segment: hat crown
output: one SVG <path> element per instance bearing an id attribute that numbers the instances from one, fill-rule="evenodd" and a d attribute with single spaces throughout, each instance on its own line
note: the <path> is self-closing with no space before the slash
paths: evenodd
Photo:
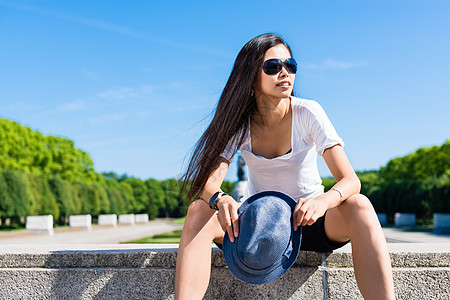
<path id="1" fill-rule="evenodd" d="M 269 196 L 259 199 L 251 204 L 243 213 L 241 217 L 241 223 L 246 225 L 240 228 L 239 238 L 236 240 L 237 244 L 237 256 L 242 263 L 249 268 L 256 270 L 262 270 L 271 266 L 284 255 L 287 258 L 292 250 L 291 237 L 291 208 L 281 199 Z"/>
<path id="2" fill-rule="evenodd" d="M 278 191 L 263 191 L 253 195 L 243 202 L 239 209 L 240 234 L 232 244 L 226 231 L 225 233 L 223 247 L 224 258 L 231 272 L 243 281 L 254 284 L 264 284 L 275 280 L 284 274 L 296 261 L 301 244 L 301 227 L 295 232 L 292 226 L 292 216 L 297 202 L 288 195 Z"/>

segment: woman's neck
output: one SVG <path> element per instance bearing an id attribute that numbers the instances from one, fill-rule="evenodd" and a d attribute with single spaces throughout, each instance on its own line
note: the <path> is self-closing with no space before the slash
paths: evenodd
<path id="1" fill-rule="evenodd" d="M 257 105 L 257 111 L 253 118 L 253 119 L 259 126 L 268 127 L 276 126 L 280 122 L 287 116 L 290 114 L 291 108 L 290 102 L 290 98 L 267 99 L 266 97 L 262 96 L 256 99 Z"/>

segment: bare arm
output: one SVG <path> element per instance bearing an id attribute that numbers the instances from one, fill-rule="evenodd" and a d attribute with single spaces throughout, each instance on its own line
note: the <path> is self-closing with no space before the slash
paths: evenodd
<path id="1" fill-rule="evenodd" d="M 294 211 L 294 229 L 297 230 L 298 226 L 311 225 L 319 218 L 324 215 L 327 210 L 335 207 L 352 195 L 360 192 L 360 182 L 349 161 L 341 145 L 336 145 L 336 146 L 329 148 L 324 151 L 323 157 L 330 171 L 337 182 L 333 188 L 336 188 L 338 191 L 331 189 L 327 192 L 313 199 L 308 199 L 300 198 Z"/>
<path id="2" fill-rule="evenodd" d="M 340 145 L 336 145 L 336 146 L 329 148 L 324 151 L 323 157 L 330 171 L 337 182 L 334 187 L 343 193 L 343 197 L 335 190 L 331 189 L 326 193 L 321 196 L 328 204 L 326 209 L 330 209 L 339 205 L 343 201 L 351 196 L 360 192 L 361 185 L 359 179 L 353 169 L 343 149 Z"/>
<path id="3" fill-rule="evenodd" d="M 217 217 L 224 231 L 226 230 L 231 242 L 234 242 L 234 238 L 238 236 L 239 232 L 238 211 L 237 211 L 240 205 L 231 196 L 227 195 L 221 198 L 217 204 L 219 209 Z M 222 161 L 219 166 L 210 176 L 207 181 L 203 190 L 200 195 L 202 200 L 209 204 L 209 200 L 216 192 L 221 190 L 220 187 L 226 175 L 228 169 L 229 163 L 226 161 Z"/>
<path id="4" fill-rule="evenodd" d="M 218 191 L 220 191 L 220 188 L 227 173 L 229 164 L 226 162 L 221 162 L 219 166 L 210 176 L 207 181 L 203 190 L 200 195 L 201 199 L 203 200 L 207 203 L 209 203 L 209 199 Z"/>

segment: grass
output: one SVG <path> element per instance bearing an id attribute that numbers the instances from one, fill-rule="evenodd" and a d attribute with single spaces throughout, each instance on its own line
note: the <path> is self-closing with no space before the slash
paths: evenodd
<path id="1" fill-rule="evenodd" d="M 186 217 L 182 217 L 180 218 L 176 219 L 172 222 L 175 224 L 184 224 Z"/>
<path id="2" fill-rule="evenodd" d="M 174 244 L 178 244 L 180 241 L 181 233 L 182 229 L 175 231 L 156 235 L 126 242 L 123 243 L 140 243 L 138 244 L 147 243 L 155 243 Z"/>
<path id="3" fill-rule="evenodd" d="M 419 225 L 415 226 L 403 227 L 403 231 L 412 232 L 433 232 L 434 228 L 433 225 Z"/>
<path id="4" fill-rule="evenodd" d="M 19 231 L 24 231 L 26 230 L 24 226 L 5 226 L 7 225 L 0 227 L 0 232 L 4 232 Z"/>
<path id="5" fill-rule="evenodd" d="M 124 244 L 129 243 L 136 243 L 143 244 L 141 243 L 172 244 L 177 244 L 181 241 L 180 240 L 182 230 L 183 229 L 175 230 L 175 231 L 159 234 L 152 236 L 138 239 L 125 242 L 123 242 Z M 176 219 L 172 222 L 175 224 L 184 224 L 186 217 L 181 218 Z"/>

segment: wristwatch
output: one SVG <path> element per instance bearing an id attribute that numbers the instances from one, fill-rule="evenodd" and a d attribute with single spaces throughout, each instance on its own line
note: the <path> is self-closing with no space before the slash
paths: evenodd
<path id="1" fill-rule="evenodd" d="M 215 210 L 219 210 L 219 208 L 217 206 L 218 201 L 225 195 L 229 195 L 222 191 L 218 191 L 210 198 L 209 205 L 210 208 Z"/>

